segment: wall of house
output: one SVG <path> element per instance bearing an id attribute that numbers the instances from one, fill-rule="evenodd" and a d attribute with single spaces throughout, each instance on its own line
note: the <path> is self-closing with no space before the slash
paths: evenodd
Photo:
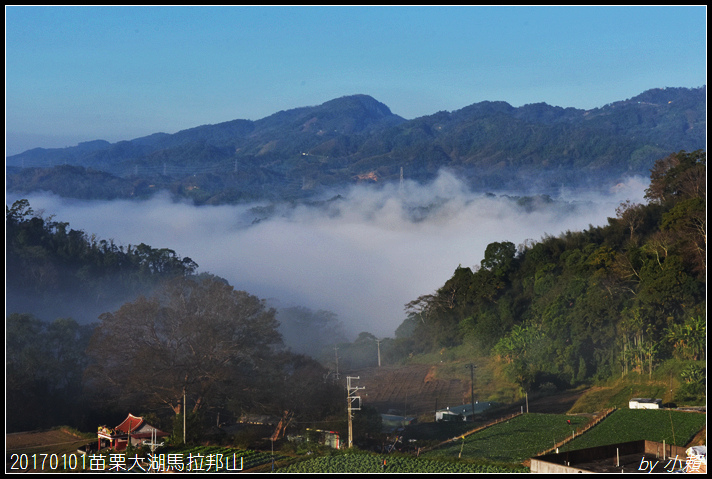
<path id="1" fill-rule="evenodd" d="M 542 473 L 546 474 L 567 473 L 591 473 L 593 472 L 577 468 L 560 464 L 558 464 L 536 459 L 531 459 L 530 469 L 531 473 Z"/>

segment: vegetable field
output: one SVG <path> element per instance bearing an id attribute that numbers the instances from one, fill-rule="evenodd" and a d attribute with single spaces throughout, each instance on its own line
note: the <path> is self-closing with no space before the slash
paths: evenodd
<path id="1" fill-rule="evenodd" d="M 495 466 L 471 464 L 463 462 L 440 461 L 429 459 L 382 455 L 360 454 L 346 454 L 348 455 L 325 456 L 308 459 L 277 470 L 281 473 L 378 473 L 382 472 L 393 473 L 491 473 L 528 472 L 528 468 L 523 467 L 511 468 Z"/>
<path id="2" fill-rule="evenodd" d="M 495 462 L 518 463 L 539 453 L 571 435 L 576 429 L 585 425 L 591 419 L 587 417 L 531 413 L 518 416 L 508 421 L 493 426 L 455 441 L 427 453 L 425 457 L 435 457 L 439 456 L 472 459 L 484 459 Z"/>
<path id="3" fill-rule="evenodd" d="M 189 466 L 192 471 L 219 472 L 232 472 L 249 469 L 269 463 L 273 460 L 278 461 L 285 457 L 265 452 L 246 450 L 216 446 L 195 446 L 184 448 L 173 448 L 157 451 L 157 453 L 178 455 L 186 471 Z"/>
<path id="4" fill-rule="evenodd" d="M 701 430 L 706 424 L 706 414 L 668 410 L 620 409 L 613 413 L 601 423 L 567 445 L 566 448 L 572 450 L 644 439 L 679 446 L 685 446 L 697 432 Z"/>

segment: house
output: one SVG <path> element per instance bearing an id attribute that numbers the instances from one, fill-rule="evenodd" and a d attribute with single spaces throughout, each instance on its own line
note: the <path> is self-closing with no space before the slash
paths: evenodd
<path id="1" fill-rule="evenodd" d="M 634 441 L 575 450 L 569 450 L 565 447 L 555 453 L 546 454 L 531 458 L 530 465 L 530 472 L 547 474 L 558 473 L 626 473 L 647 472 L 661 473 L 678 472 L 685 469 L 689 458 L 685 448 L 668 444 L 645 440 Z"/>
<path id="2" fill-rule="evenodd" d="M 435 417 L 436 421 L 466 421 L 473 416 L 473 404 L 465 404 L 460 406 L 449 407 L 436 411 L 436 415 Z M 475 401 L 474 408 L 474 414 L 479 414 L 490 407 L 492 403 L 486 402 L 480 403 Z"/>
<path id="3" fill-rule="evenodd" d="M 629 409 L 659 409 L 662 405 L 662 399 L 642 398 L 633 398 L 629 400 Z"/>
<path id="4" fill-rule="evenodd" d="M 341 447 L 339 433 L 335 431 L 328 431 L 324 430 L 307 428 L 307 441 L 309 441 L 311 435 L 311 438 L 316 440 L 320 444 L 322 444 L 335 449 L 339 449 Z"/>
<path id="5" fill-rule="evenodd" d="M 135 416 L 129 413 L 126 419 L 120 424 L 113 429 L 102 425 L 98 429 L 98 449 L 100 450 L 104 447 L 112 448 L 118 451 L 125 450 L 130 442 L 132 447 L 136 447 L 170 435 L 149 424 L 141 417 Z"/>

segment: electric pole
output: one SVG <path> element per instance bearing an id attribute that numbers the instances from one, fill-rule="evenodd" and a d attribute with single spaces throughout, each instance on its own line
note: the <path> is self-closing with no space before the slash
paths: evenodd
<path id="1" fill-rule="evenodd" d="M 348 416 L 348 448 L 351 448 L 353 445 L 353 427 L 352 423 L 353 415 L 352 411 L 360 410 L 360 396 L 356 395 L 359 390 L 365 389 L 365 387 L 351 386 L 351 379 L 360 379 L 360 377 L 353 377 L 347 376 L 347 386 Z M 358 401 L 358 407 L 353 407 L 354 401 Z"/>
<path id="2" fill-rule="evenodd" d="M 471 364 L 464 366 L 470 369 L 471 373 L 471 396 L 472 416 L 472 420 L 474 423 L 475 415 L 474 417 L 475 412 L 474 399 L 474 370 L 476 367 L 475 365 L 471 363 Z"/>
<path id="3" fill-rule="evenodd" d="M 381 359 L 380 346 L 380 342 L 383 340 L 376 339 L 378 350 L 378 367 L 381 367 Z"/>

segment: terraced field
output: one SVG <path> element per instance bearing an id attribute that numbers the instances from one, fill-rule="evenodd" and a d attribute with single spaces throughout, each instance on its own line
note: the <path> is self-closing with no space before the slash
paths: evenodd
<path id="1" fill-rule="evenodd" d="M 680 446 L 687 446 L 706 424 L 706 414 L 668 410 L 619 409 L 590 431 L 569 443 L 567 447 L 573 449 L 580 449 L 609 444 L 645 439 Z"/>
<path id="2" fill-rule="evenodd" d="M 591 418 L 583 416 L 567 416 L 555 414 L 539 414 L 531 413 L 518 416 L 475 433 L 450 442 L 425 453 L 425 457 L 441 457 L 475 459 L 484 459 L 489 461 L 513 463 L 521 462 L 541 452 L 562 440 L 572 435 L 575 430 L 584 426 Z"/>

